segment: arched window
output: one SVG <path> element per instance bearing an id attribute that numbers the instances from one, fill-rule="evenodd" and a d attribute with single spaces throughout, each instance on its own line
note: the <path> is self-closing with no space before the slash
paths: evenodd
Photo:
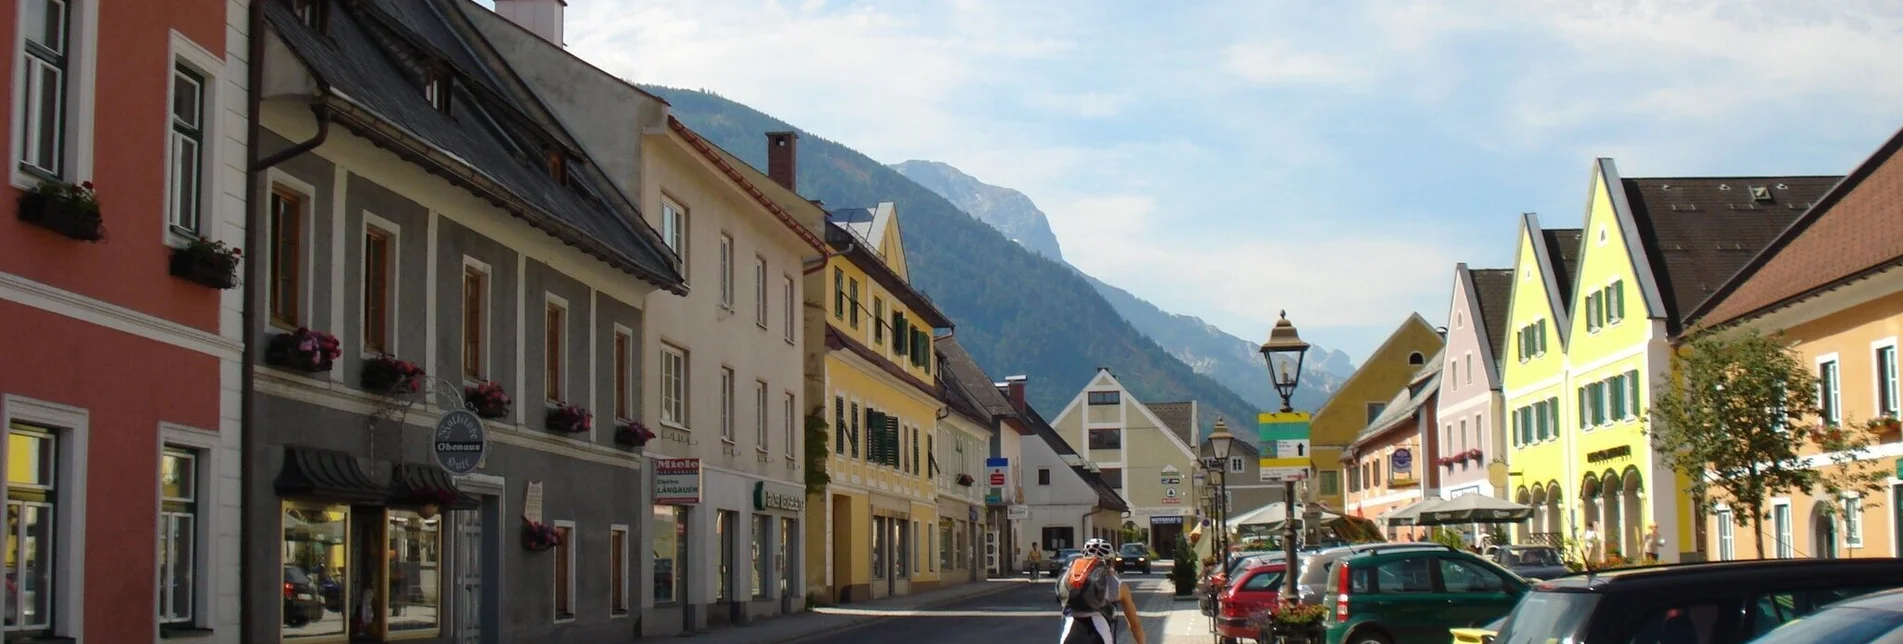
<path id="1" fill-rule="evenodd" d="M 1418 352 L 1411 352 L 1408 357 L 1408 364 L 1415 366 L 1420 366 L 1424 364 L 1424 357 L 1422 353 Z"/>

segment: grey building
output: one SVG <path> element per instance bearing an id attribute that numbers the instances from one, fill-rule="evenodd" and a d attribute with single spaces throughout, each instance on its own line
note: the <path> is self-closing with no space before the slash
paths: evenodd
<path id="1" fill-rule="evenodd" d="M 258 91 L 248 277 L 254 346 L 244 484 L 246 641 L 605 642 L 633 640 L 641 630 L 640 539 L 650 515 L 641 449 L 613 418 L 639 418 L 646 301 L 685 292 L 676 256 L 576 141 L 540 106 L 447 0 L 264 0 L 251 32 L 263 40 L 253 82 Z"/>

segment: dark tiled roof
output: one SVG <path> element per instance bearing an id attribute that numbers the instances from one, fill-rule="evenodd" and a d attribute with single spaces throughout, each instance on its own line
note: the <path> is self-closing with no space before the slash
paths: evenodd
<path id="1" fill-rule="evenodd" d="M 826 241 L 840 256 L 846 257 L 898 299 L 910 307 L 921 323 L 937 329 L 953 328 L 954 324 L 933 302 L 890 267 L 879 254 L 875 245 L 846 224 L 841 224 L 840 213 L 862 212 L 866 209 L 846 209 L 830 213 L 827 224 Z"/>
<path id="2" fill-rule="evenodd" d="M 1171 402 L 1143 403 L 1156 417 L 1166 425 L 1166 429 L 1174 433 L 1187 445 L 1194 445 L 1196 441 L 1195 434 L 1196 429 L 1193 425 L 1192 413 L 1193 402 Z"/>
<path id="3" fill-rule="evenodd" d="M 556 182 L 544 168 L 544 149 L 566 148 L 566 134 L 524 117 L 528 109 L 492 92 L 454 92 L 450 109 L 456 118 L 442 114 L 429 103 L 421 91 L 421 59 L 434 58 L 447 61 L 464 74 L 459 80 L 489 87 L 497 70 L 482 67 L 432 3 L 378 1 L 384 11 L 352 3 L 332 3 L 325 35 L 316 33 L 295 17 L 286 0 L 262 0 L 271 27 L 308 69 L 332 90 L 328 100 L 340 109 L 361 110 L 378 123 L 361 123 L 339 116 L 339 122 L 368 137 L 386 137 L 409 149 L 398 153 L 443 167 L 442 174 L 487 200 L 520 204 L 519 216 L 537 227 L 614 266 L 664 288 L 685 292 L 674 258 L 623 195 L 581 157 L 569 163 L 568 183 Z"/>
<path id="4" fill-rule="evenodd" d="M 992 381 L 971 355 L 965 350 L 954 335 L 947 334 L 938 337 L 935 344 L 943 359 L 940 375 L 949 373 L 953 376 L 947 382 L 963 389 L 981 409 L 995 416 L 1015 416 L 1016 412 L 1007 398 L 997 390 Z"/>
<path id="5" fill-rule="evenodd" d="M 1669 331 L 1677 334 L 1685 319 L 1842 178 L 1826 176 L 1798 176 L 1794 177 L 1661 178 L 1624 179 L 1622 183 L 1640 237 L 1643 241 L 1665 305 Z"/>
<path id="6" fill-rule="evenodd" d="M 1497 361 L 1503 356 L 1507 328 L 1513 276 L 1513 269 L 1469 269 L 1474 290 L 1469 296 L 1481 313 L 1477 323 L 1482 324 L 1493 355 Z"/>
<path id="7" fill-rule="evenodd" d="M 1709 301 L 1694 316 L 1700 325 L 1722 324 L 1769 309 L 1903 261 L 1903 204 L 1897 200 L 1903 193 L 1903 163 L 1894 156 L 1903 145 L 1903 132 L 1897 133 L 1785 231 Z"/>
<path id="8" fill-rule="evenodd" d="M 1080 466 L 1070 466 L 1071 470 L 1077 474 L 1099 497 L 1097 508 L 1128 512 L 1129 507 L 1126 501 L 1102 478 L 1101 474 Z M 1023 415 L 1031 424 L 1040 438 L 1060 456 L 1082 456 L 1062 438 L 1035 409 L 1027 406 Z"/>
<path id="9" fill-rule="evenodd" d="M 1578 229 L 1548 229 L 1542 231 L 1548 254 L 1553 263 L 1554 279 L 1558 285 L 1560 301 L 1559 306 L 1569 309 L 1572 299 L 1572 290 L 1580 259 L 1582 231 Z"/>

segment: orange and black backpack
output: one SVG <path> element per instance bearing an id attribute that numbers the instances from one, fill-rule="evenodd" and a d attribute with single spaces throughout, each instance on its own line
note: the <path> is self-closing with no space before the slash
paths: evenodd
<path id="1" fill-rule="evenodd" d="M 1056 580 L 1056 592 L 1060 603 L 1074 614 L 1105 613 L 1115 602 L 1112 573 L 1107 565 L 1097 558 L 1085 556 L 1074 559 L 1064 574 Z"/>

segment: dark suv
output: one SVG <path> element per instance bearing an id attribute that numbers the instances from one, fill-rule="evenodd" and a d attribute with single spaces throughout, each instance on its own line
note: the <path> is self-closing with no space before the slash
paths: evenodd
<path id="1" fill-rule="evenodd" d="M 1489 642 L 1496 644 L 1542 644 L 1546 642 L 1596 642 L 1737 644 L 1747 642 L 1833 602 L 1903 585 L 1903 559 L 1891 558 L 1758 560 L 1653 566 L 1578 574 L 1538 583 L 1513 610 Z"/>

